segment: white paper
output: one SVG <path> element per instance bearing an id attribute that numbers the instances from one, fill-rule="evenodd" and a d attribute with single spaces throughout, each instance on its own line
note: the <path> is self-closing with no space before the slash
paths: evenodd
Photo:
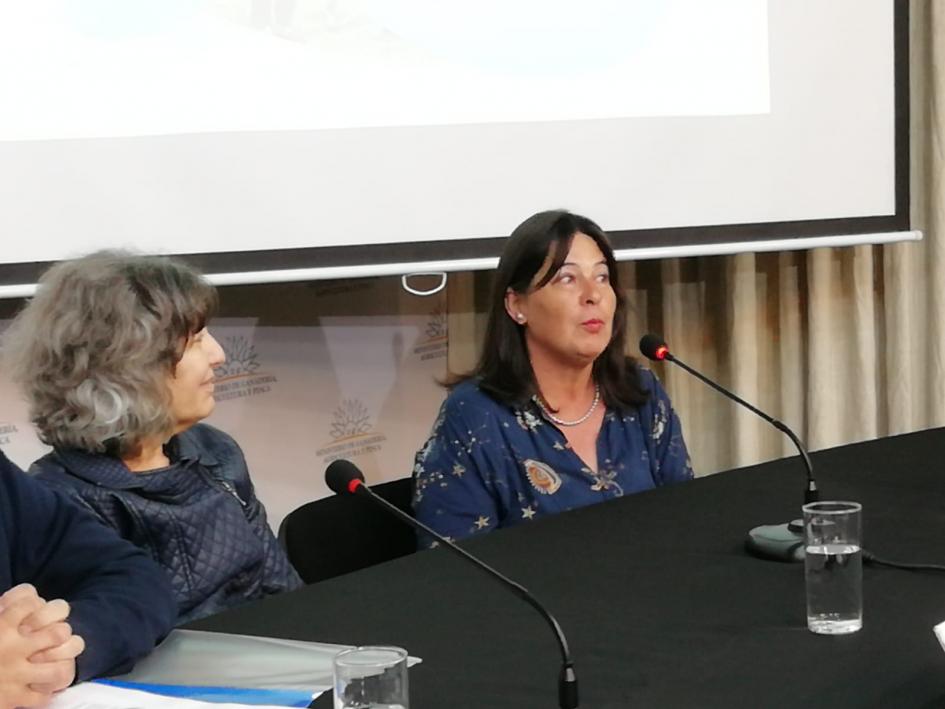
<path id="1" fill-rule="evenodd" d="M 175 629 L 151 654 L 139 661 L 130 673 L 112 678 L 127 682 L 200 686 L 235 687 L 280 690 L 322 691 L 332 688 L 332 662 L 335 655 L 351 646 L 181 629 Z"/>
<path id="2" fill-rule="evenodd" d="M 174 697 L 168 697 L 139 691 L 87 682 L 72 687 L 59 694 L 47 705 L 45 709 L 243 709 L 251 705 L 228 703 L 211 703 Z M 253 709 L 286 709 L 270 705 L 253 705 Z"/>
<path id="3" fill-rule="evenodd" d="M 933 629 L 938 639 L 942 645 L 945 651 L 945 620 L 943 622 L 935 626 Z"/>

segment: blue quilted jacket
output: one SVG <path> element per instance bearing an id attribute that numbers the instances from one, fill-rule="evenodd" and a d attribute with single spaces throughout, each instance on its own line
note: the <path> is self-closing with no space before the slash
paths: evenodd
<path id="1" fill-rule="evenodd" d="M 173 437 L 164 450 L 172 464 L 167 468 L 145 473 L 131 473 L 117 457 L 71 449 L 57 449 L 36 461 L 29 470 L 40 480 L 63 491 L 128 540 L 147 551 L 168 572 L 178 603 L 178 625 L 249 601 L 303 585 L 268 525 L 265 509 L 255 494 L 242 451 L 231 437 L 212 427 L 201 423 Z"/>

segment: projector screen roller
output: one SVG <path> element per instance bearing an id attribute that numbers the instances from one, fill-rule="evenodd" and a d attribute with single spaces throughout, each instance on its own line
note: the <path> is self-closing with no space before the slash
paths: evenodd
<path id="1" fill-rule="evenodd" d="M 618 250 L 667 246 L 700 249 L 766 239 L 908 230 L 906 4 L 905 0 L 592 0 L 581 3 L 516 0 L 444 3 L 431 0 L 33 0 L 6 8 L 0 31 L 0 90 L 5 97 L 0 122 L 0 187 L 5 197 L 1 218 L 0 285 L 32 282 L 47 263 L 108 246 L 186 255 L 211 274 L 312 268 L 338 277 L 369 264 L 396 273 L 405 264 L 456 267 L 497 257 L 503 236 L 532 212 L 561 206 L 588 215 L 610 232 Z"/>

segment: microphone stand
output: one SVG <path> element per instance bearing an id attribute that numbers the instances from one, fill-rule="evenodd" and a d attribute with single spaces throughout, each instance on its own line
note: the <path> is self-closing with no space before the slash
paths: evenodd
<path id="1" fill-rule="evenodd" d="M 348 489 L 351 493 L 368 497 L 405 523 L 421 530 L 435 539 L 445 548 L 481 569 L 511 590 L 514 594 L 534 608 L 550 626 L 556 638 L 562 658 L 562 666 L 559 674 L 558 687 L 559 705 L 560 709 L 578 709 L 578 688 L 577 679 L 566 638 L 560 625 L 555 617 L 523 586 L 500 573 L 418 520 L 404 512 L 395 505 L 378 495 L 360 480 L 350 482 Z"/>
<path id="2" fill-rule="evenodd" d="M 804 560 L 804 544 L 803 523 L 802 519 L 795 519 L 788 523 L 776 525 L 761 525 L 750 530 L 745 548 L 752 554 L 761 558 L 792 562 L 800 562 Z M 725 388 L 708 378 L 679 359 L 666 349 L 659 358 L 672 362 L 712 388 L 743 406 L 789 437 L 797 449 L 804 463 L 807 479 L 804 497 L 805 504 L 819 500 L 819 493 L 813 473 L 813 467 L 808 453 L 797 436 L 786 424 L 772 417 Z"/>

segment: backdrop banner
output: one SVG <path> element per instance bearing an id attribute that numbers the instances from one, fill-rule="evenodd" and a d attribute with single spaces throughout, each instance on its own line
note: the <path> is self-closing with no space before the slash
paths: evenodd
<path id="1" fill-rule="evenodd" d="M 324 469 L 333 459 L 348 458 L 361 468 L 370 484 L 410 475 L 414 454 L 427 437 L 445 392 L 436 382 L 446 374 L 447 328 L 445 293 L 423 298 L 407 295 L 400 287 L 399 279 L 364 280 L 315 285 L 310 318 L 303 313 L 294 320 L 307 324 L 267 324 L 259 317 L 220 317 L 211 322 L 210 329 L 226 352 L 227 361 L 217 372 L 215 413 L 206 421 L 234 436 L 244 451 L 260 499 L 265 503 L 274 530 L 287 513 L 305 502 L 331 494 L 323 482 Z M 23 468 L 48 450 L 36 437 L 22 397 L 5 372 L 0 372 L 0 447 Z M 380 313 L 378 303 L 386 304 Z"/>

